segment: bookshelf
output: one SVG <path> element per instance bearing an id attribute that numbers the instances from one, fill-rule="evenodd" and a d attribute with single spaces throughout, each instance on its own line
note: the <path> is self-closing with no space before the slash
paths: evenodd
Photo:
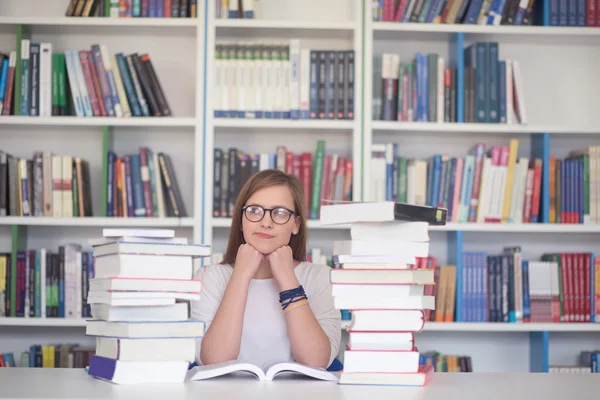
<path id="1" fill-rule="evenodd" d="M 287 144 L 292 151 L 314 153 L 317 139 L 325 139 L 327 149 L 353 159 L 353 200 L 368 199 L 371 173 L 369 164 L 371 143 L 400 143 L 402 150 L 418 158 L 429 158 L 442 144 L 444 153 L 463 157 L 473 141 L 502 146 L 511 138 L 519 138 L 519 152 L 540 154 L 546 168 L 550 153 L 564 158 L 570 150 L 600 144 L 596 110 L 600 95 L 588 89 L 599 82 L 594 69 L 600 50 L 597 41 L 598 29 L 577 27 L 453 25 L 373 22 L 369 1 L 257 0 L 260 18 L 253 20 L 215 19 L 213 0 L 202 5 L 197 19 L 126 18 L 64 18 L 65 1 L 6 0 L 0 4 L 0 51 L 14 49 L 18 29 L 22 29 L 34 39 L 51 41 L 57 50 L 89 48 L 92 43 L 106 43 L 111 52 L 149 51 L 174 113 L 171 117 L 152 118 L 0 117 L 0 148 L 16 149 L 18 156 L 29 156 L 35 149 L 49 149 L 55 152 L 80 156 L 90 161 L 94 217 L 61 218 L 39 217 L 0 217 L 0 251 L 10 251 L 13 245 L 54 248 L 66 242 L 85 244 L 89 236 L 98 235 L 102 227 L 162 227 L 176 229 L 176 234 L 200 242 L 211 243 L 215 252 L 224 252 L 231 219 L 213 217 L 213 149 L 237 146 L 244 152 L 274 152 L 276 144 Z M 507 54 L 522 62 L 529 117 L 528 125 L 457 123 L 413 123 L 393 121 L 372 121 L 370 101 L 372 95 L 373 53 L 387 51 L 411 58 L 416 51 L 438 52 L 454 62 L 461 62 L 462 46 L 477 40 L 498 41 L 502 57 Z M 352 120 L 307 120 L 214 118 L 215 44 L 223 42 L 284 43 L 297 38 L 303 48 L 355 50 L 355 114 Z M 449 323 L 427 323 L 419 339 L 420 347 L 448 353 L 472 355 L 475 371 L 512 371 L 547 370 L 547 363 L 571 363 L 578 350 L 595 348 L 600 324 L 582 323 L 505 323 L 457 322 Z M 121 154 L 136 151 L 141 144 L 172 155 L 189 218 L 103 218 L 101 177 L 105 151 L 110 148 Z M 598 251 L 597 236 L 600 225 L 548 223 L 547 199 L 542 206 L 542 223 L 504 224 L 453 223 L 431 229 L 432 251 L 442 263 L 458 262 L 466 251 L 499 252 L 504 245 L 522 245 L 525 258 L 533 259 L 548 250 Z M 0 343 L 10 350 L 22 351 L 35 342 L 73 342 L 92 344 L 82 333 L 84 320 L 0 318 Z M 318 220 L 309 220 L 309 247 L 318 247 L 329 254 L 334 239 L 349 238 L 348 226 L 321 226 Z M 549 199 L 546 174 L 542 198 Z M 541 64 L 541 57 L 549 57 L 548 66 Z M 569 68 L 576 68 L 577 74 L 567 73 Z"/>

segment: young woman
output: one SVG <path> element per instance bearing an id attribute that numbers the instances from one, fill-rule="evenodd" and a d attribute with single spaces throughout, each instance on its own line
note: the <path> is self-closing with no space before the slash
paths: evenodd
<path id="1" fill-rule="evenodd" d="M 203 338 L 198 341 L 197 361 L 204 366 L 231 360 L 238 360 L 260 365 L 270 361 L 293 361 L 314 367 L 327 368 L 337 355 L 341 338 L 340 311 L 334 308 L 328 266 L 306 262 L 307 229 L 304 214 L 304 196 L 301 183 L 296 177 L 277 170 L 264 170 L 252 176 L 242 188 L 237 200 L 226 252 L 222 263 L 203 267 L 198 277 L 203 283 L 200 300 L 192 302 L 191 318 L 206 321 L 207 329 Z"/>

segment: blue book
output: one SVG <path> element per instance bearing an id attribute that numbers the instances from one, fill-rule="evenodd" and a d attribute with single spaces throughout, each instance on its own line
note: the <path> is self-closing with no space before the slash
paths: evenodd
<path id="1" fill-rule="evenodd" d="M 134 215 L 137 217 L 145 217 L 146 213 L 144 197 L 143 192 L 143 188 L 141 176 L 141 163 L 139 154 L 130 155 L 131 175 L 132 186 L 133 190 L 133 197 Z"/>

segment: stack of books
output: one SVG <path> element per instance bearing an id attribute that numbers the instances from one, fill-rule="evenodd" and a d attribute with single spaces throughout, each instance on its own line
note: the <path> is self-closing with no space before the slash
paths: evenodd
<path id="1" fill-rule="evenodd" d="M 91 376 L 119 384 L 150 383 L 175 383 L 184 382 L 189 365 L 195 358 L 196 338 L 203 336 L 205 331 L 204 321 L 189 320 L 189 301 L 199 299 L 201 282 L 193 279 L 193 258 L 210 256 L 209 245 L 188 244 L 187 239 L 175 237 L 173 230 L 146 230 L 104 229 L 102 238 L 89 239 L 95 262 L 95 278 L 90 280 L 87 300 L 91 307 L 92 319 L 87 322 L 86 335 L 96 336 L 96 352 L 91 361 L 88 372 Z"/>
<path id="2" fill-rule="evenodd" d="M 434 271 L 430 269 L 417 269 L 418 260 L 429 256 L 428 224 L 445 224 L 447 211 L 444 209 L 390 202 L 331 202 L 321 207 L 321 222 L 326 225 L 351 224 L 351 240 L 333 241 L 333 256 L 336 267 L 330 273 L 335 309 L 352 311 L 352 319 L 348 328 L 349 337 L 344 356 L 344 365 L 339 384 L 371 384 L 423 386 L 427 383 L 433 371 L 433 366 L 419 366 L 419 352 L 416 346 L 414 334 L 424 327 L 424 310 L 435 310 L 435 299 L 424 286 L 434 284 Z"/>

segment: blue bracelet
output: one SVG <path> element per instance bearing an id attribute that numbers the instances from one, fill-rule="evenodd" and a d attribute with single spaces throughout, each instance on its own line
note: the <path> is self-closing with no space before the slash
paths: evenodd
<path id="1" fill-rule="evenodd" d="M 299 287 L 280 292 L 279 297 L 279 301 L 282 306 L 283 311 L 291 304 L 298 301 L 306 299 L 307 301 L 307 297 L 301 284 Z"/>

